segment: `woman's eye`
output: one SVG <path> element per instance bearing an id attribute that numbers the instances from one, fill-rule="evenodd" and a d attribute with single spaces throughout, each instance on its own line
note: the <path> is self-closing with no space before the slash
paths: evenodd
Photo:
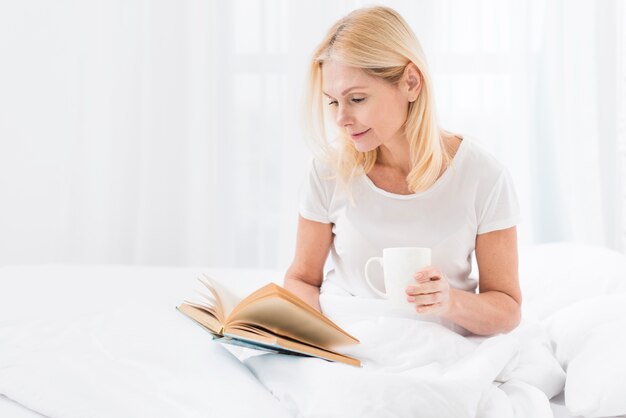
<path id="1" fill-rule="evenodd" d="M 327 104 L 331 106 L 333 105 L 336 105 L 337 103 L 337 101 L 331 101 Z"/>
<path id="2" fill-rule="evenodd" d="M 365 100 L 365 98 L 354 98 L 351 100 L 355 103 L 359 103 Z"/>

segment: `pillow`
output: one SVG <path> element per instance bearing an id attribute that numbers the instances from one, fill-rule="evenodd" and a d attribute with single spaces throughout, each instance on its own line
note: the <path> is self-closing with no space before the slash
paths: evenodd
<path id="1" fill-rule="evenodd" d="M 562 242 L 536 245 L 520 248 L 519 256 L 520 262 L 519 266 L 520 282 L 523 298 L 523 311 L 525 316 L 543 319 L 562 308 L 580 300 L 592 297 L 617 293 L 626 293 L 626 256 L 608 248 L 574 243 Z"/>
<path id="2" fill-rule="evenodd" d="M 559 311 L 545 320 L 543 324 L 552 342 L 557 360 L 567 372 L 565 387 L 565 404 L 572 414 L 588 417 L 602 417 L 626 414 L 626 357 L 623 350 L 626 345 L 626 294 L 607 295 L 581 301 Z M 589 281 L 588 287 L 593 287 L 594 283 Z"/>

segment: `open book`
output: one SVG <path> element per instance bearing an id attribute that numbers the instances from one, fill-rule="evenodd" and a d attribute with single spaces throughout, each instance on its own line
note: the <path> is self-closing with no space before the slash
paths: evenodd
<path id="1" fill-rule="evenodd" d="M 241 300 L 231 292 L 214 280 L 202 274 L 199 280 L 209 293 L 200 292 L 201 301 L 184 301 L 177 309 L 201 325 L 212 334 L 213 338 L 225 343 L 274 352 L 317 357 L 330 361 L 340 362 L 355 366 L 362 365 L 358 359 L 341 354 L 336 350 L 346 345 L 359 344 L 358 340 L 289 291 L 273 283 L 268 284 Z"/>

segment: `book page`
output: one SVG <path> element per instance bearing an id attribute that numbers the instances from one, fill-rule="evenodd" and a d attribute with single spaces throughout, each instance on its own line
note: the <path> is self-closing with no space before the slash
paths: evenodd
<path id="1" fill-rule="evenodd" d="M 238 297 L 231 291 L 214 279 L 203 273 L 198 279 L 214 296 L 217 302 L 218 306 L 221 310 L 220 314 L 223 315 L 222 321 L 225 322 L 231 313 L 240 301 L 240 298 Z"/>
<path id="2" fill-rule="evenodd" d="M 327 318 L 289 292 L 274 284 L 269 284 L 243 300 L 228 319 L 225 328 L 227 333 L 232 328 L 240 328 L 245 325 L 256 326 L 267 330 L 276 335 L 282 336 L 321 348 L 330 349 L 344 345 L 358 343 L 357 339 L 347 333 Z M 296 304 L 295 299 L 300 302 Z"/>
<path id="3" fill-rule="evenodd" d="M 285 354 L 293 354 L 309 356 L 321 358 L 330 361 L 340 362 L 354 366 L 360 367 L 362 363 L 358 359 L 332 351 L 311 346 L 292 340 L 272 335 L 259 335 L 255 332 L 248 332 L 242 329 L 236 329 L 231 333 L 225 334 L 225 338 L 218 341 L 222 342 L 232 344 L 245 346 L 251 348 L 268 351 L 274 351 Z"/>
<path id="4" fill-rule="evenodd" d="M 190 298 L 184 300 L 184 303 L 198 308 L 205 311 L 218 320 L 220 324 L 225 324 L 225 316 L 223 312 L 222 305 L 219 296 L 215 290 L 202 281 L 200 277 L 197 278 L 203 287 L 201 290 L 194 289 L 194 297 Z"/>
<path id="5" fill-rule="evenodd" d="M 222 336 L 222 324 L 211 312 L 207 311 L 204 307 L 190 304 L 188 303 L 183 303 L 176 309 L 204 327 L 215 336 Z"/>
<path id="6" fill-rule="evenodd" d="M 239 310 L 246 306 L 254 303 L 258 300 L 269 298 L 275 298 L 282 299 L 290 304 L 295 308 L 304 311 L 317 320 L 323 322 L 330 327 L 333 327 L 337 330 L 349 336 L 346 332 L 328 318 L 319 312 L 297 296 L 291 292 L 274 283 L 270 283 L 259 289 L 241 301 L 230 316 L 234 318 Z M 350 336 L 355 342 L 359 342 L 355 338 Z"/>

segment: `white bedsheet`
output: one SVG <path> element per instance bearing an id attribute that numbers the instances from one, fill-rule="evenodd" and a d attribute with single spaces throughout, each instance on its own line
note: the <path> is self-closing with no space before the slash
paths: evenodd
<path id="1" fill-rule="evenodd" d="M 203 417 L 208 416 L 230 417 L 251 416 L 261 410 L 279 417 L 288 417 L 282 407 L 256 380 L 242 363 L 219 344 L 210 343 L 207 334 L 169 306 L 143 304 L 139 306 L 120 307 L 105 313 L 75 317 L 21 321 L 0 324 L 0 393 L 34 410 L 51 417 L 77 418 L 87 417 L 102 418 L 121 416 L 136 417 Z M 245 402 L 240 398 L 245 395 Z"/>
<path id="2" fill-rule="evenodd" d="M 45 416 L 38 413 L 29 409 L 15 401 L 10 399 L 3 395 L 0 395 L 0 417 L 5 418 L 46 418 Z"/>
<path id="3" fill-rule="evenodd" d="M 220 344 L 212 343 L 208 334 L 177 311 L 174 307 L 194 289 L 197 273 L 206 271 L 227 281 L 239 282 L 237 289 L 245 293 L 257 286 L 259 280 L 270 281 L 280 277 L 269 271 L 118 267 L 62 266 L 0 268 L 0 393 L 14 401 L 45 416 L 66 418 L 103 417 L 232 417 L 264 415 L 282 417 L 289 416 L 277 400 L 269 394 L 244 365 Z M 13 402 L 5 409 L 16 409 Z"/>

